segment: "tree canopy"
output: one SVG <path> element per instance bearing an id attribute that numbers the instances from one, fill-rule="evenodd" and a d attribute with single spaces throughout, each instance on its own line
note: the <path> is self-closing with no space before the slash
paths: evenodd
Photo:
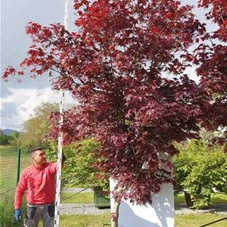
<path id="1" fill-rule="evenodd" d="M 196 66 L 196 72 L 200 79 L 200 84 L 207 92 L 210 97 L 211 102 L 209 106 L 203 105 L 203 111 L 207 112 L 206 118 L 203 119 L 202 124 L 205 127 L 210 130 L 214 130 L 220 127 L 225 131 L 225 135 L 221 140 L 219 137 L 219 140 L 222 144 L 227 142 L 227 120 L 226 116 L 227 102 L 227 38 L 227 2 L 224 0 L 213 1 L 211 0 L 199 0 L 199 6 L 202 7 L 208 8 L 208 12 L 206 14 L 206 18 L 217 25 L 217 30 L 210 32 L 206 32 L 203 37 L 199 40 L 197 40 L 199 44 L 194 51 L 193 62 Z"/>
<path id="2" fill-rule="evenodd" d="M 21 63 L 21 71 L 10 66 L 4 71 L 3 79 L 7 79 L 12 74 L 24 75 L 24 67 L 30 71 L 32 78 L 48 72 L 51 77 L 54 71 L 60 73 L 53 80 L 52 88 L 69 90 L 81 105 L 64 112 L 64 126 L 57 128 L 58 115 L 52 115 L 53 124 L 52 135 L 57 137 L 59 129 L 64 132 L 64 142 L 69 143 L 89 137 L 95 138 L 102 148 L 99 154 L 102 162 L 96 164 L 100 171 L 109 173 L 112 178 L 117 180 L 117 189 L 114 193 L 115 200 L 119 201 L 123 198 L 142 204 L 152 201 L 152 194 L 157 193 L 160 189 L 161 184 L 172 182 L 172 168 L 171 157 L 179 151 L 172 145 L 173 140 L 179 142 L 188 138 L 198 137 L 199 124 L 213 129 L 219 126 L 227 126 L 226 115 L 226 66 L 227 56 L 226 41 L 227 37 L 226 26 L 227 21 L 226 8 L 227 4 L 225 0 L 213 1 L 205 0 L 199 2 L 201 7 L 209 7 L 210 12 L 206 15 L 219 26 L 218 30 L 211 34 L 206 31 L 206 26 L 197 19 L 192 12 L 192 6 L 187 5 L 182 6 L 180 1 L 168 0 L 121 0 L 117 1 L 109 0 L 74 0 L 74 6 L 77 16 L 75 23 L 75 32 L 69 32 L 60 24 L 53 24 L 45 26 L 32 22 L 28 23 L 26 30 L 27 34 L 31 36 L 32 43 L 28 51 L 28 55 Z M 186 69 L 194 64 L 197 68 L 197 74 L 201 80 L 197 83 L 188 77 Z M 193 48 L 197 46 L 194 52 L 189 52 L 189 47 Z M 221 42 L 215 45 L 213 39 Z"/>

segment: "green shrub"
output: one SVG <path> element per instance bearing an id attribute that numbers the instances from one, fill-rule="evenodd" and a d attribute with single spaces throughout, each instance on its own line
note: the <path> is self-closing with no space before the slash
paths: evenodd
<path id="1" fill-rule="evenodd" d="M 221 192 L 227 192 L 227 156 L 224 152 L 224 146 L 216 146 L 218 145 L 208 146 L 204 140 L 199 140 L 193 139 L 184 145 L 175 143 L 176 148 L 180 151 L 179 155 L 175 156 L 173 160 L 175 168 L 175 178 L 177 182 L 176 187 L 176 193 L 186 191 L 190 196 L 193 208 L 205 208 L 209 206 L 210 202 L 210 196 L 214 189 L 218 190 Z"/>
<path id="2" fill-rule="evenodd" d="M 109 189 L 109 184 L 108 177 L 105 173 L 101 173 L 92 165 L 97 161 L 96 154 L 100 151 L 98 143 L 94 139 L 90 138 L 90 139 L 83 140 L 77 143 L 73 143 L 69 145 L 64 147 L 64 151 L 67 157 L 65 164 L 64 170 L 63 172 L 64 176 L 67 176 L 67 183 L 72 187 L 92 188 L 99 187 L 105 189 Z M 99 178 L 96 177 L 99 175 Z"/>

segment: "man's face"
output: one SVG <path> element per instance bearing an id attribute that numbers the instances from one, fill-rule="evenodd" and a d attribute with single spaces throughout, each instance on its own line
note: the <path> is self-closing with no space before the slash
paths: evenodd
<path id="1" fill-rule="evenodd" d="M 32 157 L 36 164 L 41 165 L 45 164 L 46 162 L 46 158 L 45 151 L 43 150 L 36 150 L 33 155 L 33 157 Z"/>

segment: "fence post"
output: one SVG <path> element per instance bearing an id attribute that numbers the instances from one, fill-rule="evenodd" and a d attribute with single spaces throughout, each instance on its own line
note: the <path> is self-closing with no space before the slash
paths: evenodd
<path id="1" fill-rule="evenodd" d="M 17 165 L 17 176 L 16 187 L 17 185 L 19 180 L 20 174 L 20 167 L 21 153 L 21 148 L 19 148 L 18 151 L 18 155 L 17 162 L 18 160 Z"/>

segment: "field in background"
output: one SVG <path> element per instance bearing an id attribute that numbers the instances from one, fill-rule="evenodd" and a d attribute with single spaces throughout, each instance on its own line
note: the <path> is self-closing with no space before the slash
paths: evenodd
<path id="1" fill-rule="evenodd" d="M 18 166 L 18 150 L 10 147 L 0 146 L 0 202 L 1 202 L 6 198 L 11 197 L 14 193 L 16 186 L 17 182 Z M 20 173 L 25 168 L 31 164 L 30 155 L 25 153 L 26 152 L 21 152 L 20 167 Z"/>

